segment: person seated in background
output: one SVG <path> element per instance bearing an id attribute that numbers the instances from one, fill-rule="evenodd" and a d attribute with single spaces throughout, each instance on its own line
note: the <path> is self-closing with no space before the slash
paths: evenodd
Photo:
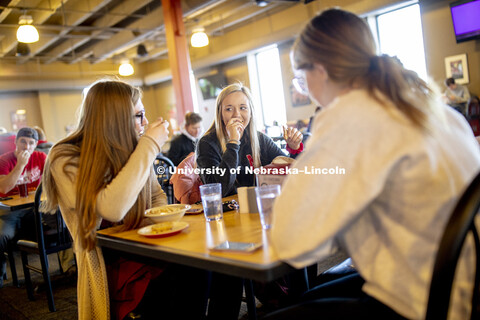
<path id="1" fill-rule="evenodd" d="M 16 134 L 13 132 L 6 132 L 1 134 L 0 135 L 0 155 L 4 154 L 8 152 L 15 151 L 16 147 L 15 142 L 16 138 Z"/>
<path id="2" fill-rule="evenodd" d="M 480 101 L 479 97 L 475 95 L 471 95 L 471 96 L 468 102 L 467 113 L 468 116 L 472 118 L 477 118 L 477 120 L 480 116 Z"/>
<path id="3" fill-rule="evenodd" d="M 270 243 L 279 258 L 298 269 L 323 260 L 340 250 L 350 256 L 357 272 L 311 289 L 303 297 L 303 302 L 269 315 L 263 319 L 424 319 L 435 258 L 443 231 L 460 196 L 480 169 L 480 154 L 477 143 L 465 118 L 440 102 L 433 90 L 413 72 L 404 68 L 390 56 L 377 54 L 374 38 L 367 23 L 355 14 L 339 9 L 328 9 L 314 17 L 296 39 L 292 51 L 292 62 L 296 75 L 303 78 L 311 99 L 323 109 L 315 116 L 308 148 L 294 164 L 293 168 L 344 168 L 346 174 L 318 175 L 301 174 L 289 175 L 283 184 L 282 193 L 274 203 Z M 467 246 L 463 250 L 453 289 L 449 319 L 468 319 L 471 307 L 474 273 L 467 271 L 475 268 L 474 248 Z"/>
<path id="4" fill-rule="evenodd" d="M 188 112 L 185 116 L 185 122 L 184 127 L 181 128 L 181 133 L 173 138 L 170 144 L 170 148 L 167 157 L 172 161 L 175 166 L 178 166 L 182 160 L 184 160 L 190 153 L 195 151 L 195 147 L 199 137 L 202 132 L 202 127 L 201 123 L 202 119 L 200 115 L 196 113 L 192 112 Z"/>
<path id="5" fill-rule="evenodd" d="M 224 88 L 217 97 L 214 122 L 200 140 L 197 146 L 197 162 L 198 168 L 218 168 L 225 169 L 225 173 L 201 174 L 202 183 L 221 183 L 223 197 L 235 194 L 238 187 L 255 185 L 254 175 L 246 172 L 245 168 L 252 165 L 256 168 L 270 164 L 276 156 L 286 156 L 279 147 L 266 135 L 256 130 L 255 112 L 250 90 L 240 83 L 235 83 Z M 303 151 L 302 134 L 295 127 L 285 128 L 284 136 L 287 143 L 287 150 L 293 157 Z M 230 170 L 240 168 L 238 173 Z M 248 157 L 253 161 L 249 162 Z"/>
<path id="6" fill-rule="evenodd" d="M 149 124 L 141 98 L 140 89 L 118 80 L 101 80 L 90 86 L 83 100 L 78 128 L 67 137 L 58 142 L 50 151 L 42 180 L 47 200 L 42 203 L 42 209 L 46 212 L 54 211 L 59 207 L 66 224 L 72 236 L 78 263 L 78 319 L 110 319 L 112 309 L 112 318 L 123 319 L 130 311 L 140 308 L 142 316 L 156 318 L 159 314 L 167 319 L 177 317 L 183 319 L 200 319 L 205 313 L 206 303 L 207 273 L 197 269 L 168 264 L 162 268 L 152 267 L 116 256 L 104 254 L 96 242 L 96 231 L 104 219 L 119 224 L 118 231 L 134 229 L 150 223 L 144 216 L 145 209 L 166 204 L 167 200 L 153 172 L 153 161 L 168 137 L 168 123 L 161 118 Z"/>
<path id="7" fill-rule="evenodd" d="M 446 89 L 444 93 L 444 99 L 446 103 L 461 113 L 465 116 L 467 115 L 467 104 L 470 98 L 470 94 L 468 89 L 466 86 L 460 85 L 456 83 L 454 78 L 446 78 L 445 83 Z"/>
<path id="8" fill-rule="evenodd" d="M 50 149 L 53 145 L 53 143 L 47 141 L 45 133 L 42 128 L 38 127 L 39 126 L 34 126 L 33 129 L 37 131 L 39 139 L 38 145 L 37 146 L 35 150 L 38 151 L 48 154 L 48 153 Z"/>
<path id="9" fill-rule="evenodd" d="M 35 188 L 39 185 L 44 168 L 46 154 L 35 151 L 38 141 L 38 134 L 33 128 L 25 127 L 19 130 L 16 136 L 15 143 L 16 146 L 15 151 L 8 152 L 0 156 L 0 197 L 8 196 L 18 194 L 17 184 L 22 184 L 27 183 L 27 188 Z M 0 210 L 0 287 L 3 287 L 3 281 L 6 275 L 6 260 L 4 254 L 8 241 L 12 239 L 16 236 L 24 236 L 28 239 L 32 239 L 32 235 L 35 235 L 35 225 L 32 208 L 13 211 Z"/>

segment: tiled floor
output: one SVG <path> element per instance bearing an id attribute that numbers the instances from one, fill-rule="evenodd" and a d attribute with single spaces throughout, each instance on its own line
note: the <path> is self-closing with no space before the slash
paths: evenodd
<path id="1" fill-rule="evenodd" d="M 4 286 L 0 291 L 0 319 L 31 319 L 36 320 L 65 319 L 77 319 L 76 280 L 74 277 L 66 277 L 61 275 L 56 255 L 49 256 L 49 267 L 52 278 L 52 282 L 55 304 L 58 312 L 49 312 L 46 295 L 42 285 L 43 281 L 41 275 L 35 272 L 31 272 L 32 281 L 36 289 L 34 301 L 30 301 L 27 297 L 20 254 L 16 253 L 15 261 L 20 287 L 13 287 L 9 265 L 7 269 L 8 280 L 4 281 Z M 29 255 L 29 262 L 40 268 L 40 263 L 37 255 Z"/>
<path id="2" fill-rule="evenodd" d="M 55 303 L 57 310 L 56 312 L 50 312 L 48 308 L 46 295 L 41 286 L 43 282 L 41 275 L 34 272 L 30 272 L 35 286 L 41 285 L 35 293 L 35 301 L 29 301 L 25 290 L 23 272 L 20 255 L 16 252 L 16 267 L 20 285 L 18 288 L 13 286 L 10 271 L 10 265 L 7 269 L 8 279 L 4 283 L 4 288 L 0 289 L 0 320 L 8 319 L 25 320 L 75 319 L 78 317 L 77 313 L 76 290 L 76 280 L 73 278 L 67 278 L 60 274 L 58 260 L 55 254 L 49 256 L 49 266 L 52 276 Z M 242 302 L 239 319 L 244 320 L 248 319 L 246 303 Z M 34 255 L 30 255 L 29 260 L 40 267 L 38 256 Z M 259 316 L 263 314 L 261 307 L 258 311 Z M 257 307 L 262 306 L 257 301 Z"/>

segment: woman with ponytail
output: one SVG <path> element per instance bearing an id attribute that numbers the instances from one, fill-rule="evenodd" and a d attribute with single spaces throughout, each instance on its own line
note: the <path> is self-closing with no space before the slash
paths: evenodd
<path id="1" fill-rule="evenodd" d="M 352 260 L 357 272 L 334 281 L 325 283 L 305 294 L 303 303 L 270 315 L 267 319 L 350 319 L 354 318 L 377 319 L 423 319 L 425 315 L 433 263 L 442 232 L 459 197 L 480 168 L 480 153 L 471 129 L 460 114 L 442 104 L 438 94 L 412 71 L 404 69 L 397 59 L 376 53 L 375 42 L 367 24 L 355 14 L 338 9 L 329 9 L 312 19 L 297 38 L 292 50 L 292 64 L 297 76 L 297 82 L 322 109 L 315 117 L 306 150 L 297 160 L 294 167 L 318 169 L 340 168 L 339 174 L 305 174 L 289 175 L 282 188 L 283 192 L 274 205 L 274 220 L 270 235 L 273 247 L 280 258 L 298 269 L 313 264 L 338 251 L 344 251 Z M 451 313 L 453 319 L 465 319 L 469 311 L 471 273 L 463 272 L 456 278 L 462 286 L 456 286 Z"/>

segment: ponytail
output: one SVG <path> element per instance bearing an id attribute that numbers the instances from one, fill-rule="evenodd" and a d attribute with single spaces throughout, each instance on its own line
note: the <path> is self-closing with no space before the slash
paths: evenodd
<path id="1" fill-rule="evenodd" d="M 434 114 L 438 114 L 438 108 L 435 102 L 435 93 L 416 73 L 410 70 L 404 69 L 398 59 L 385 55 L 373 56 L 370 59 L 370 66 L 366 77 L 367 89 L 370 95 L 372 95 L 377 101 L 381 102 L 377 92 L 380 92 L 392 102 L 400 112 L 401 112 L 415 125 L 428 130 L 430 126 L 429 123 L 429 115 Z"/>

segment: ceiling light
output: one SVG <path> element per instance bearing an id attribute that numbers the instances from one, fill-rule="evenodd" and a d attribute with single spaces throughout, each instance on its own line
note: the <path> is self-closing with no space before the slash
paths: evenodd
<path id="1" fill-rule="evenodd" d="M 199 28 L 194 30 L 193 29 L 193 33 L 191 37 L 191 43 L 192 47 L 204 47 L 208 45 L 209 44 L 209 40 L 207 35 L 204 30 L 204 28 Z"/>
<path id="2" fill-rule="evenodd" d="M 32 25 L 31 24 L 33 21 L 32 17 L 28 15 L 24 15 L 20 16 L 19 21 L 20 26 L 17 31 L 17 39 L 19 42 L 26 43 L 30 43 L 37 42 L 39 39 L 39 35 L 37 29 Z"/>
<path id="3" fill-rule="evenodd" d="M 257 6 L 262 7 L 264 7 L 268 5 L 268 1 L 262 0 L 256 0 L 256 2 Z"/>
<path id="4" fill-rule="evenodd" d="M 134 73 L 134 69 L 132 65 L 131 65 L 129 61 L 123 61 L 119 68 L 119 74 L 122 76 L 129 76 L 133 74 Z"/>

